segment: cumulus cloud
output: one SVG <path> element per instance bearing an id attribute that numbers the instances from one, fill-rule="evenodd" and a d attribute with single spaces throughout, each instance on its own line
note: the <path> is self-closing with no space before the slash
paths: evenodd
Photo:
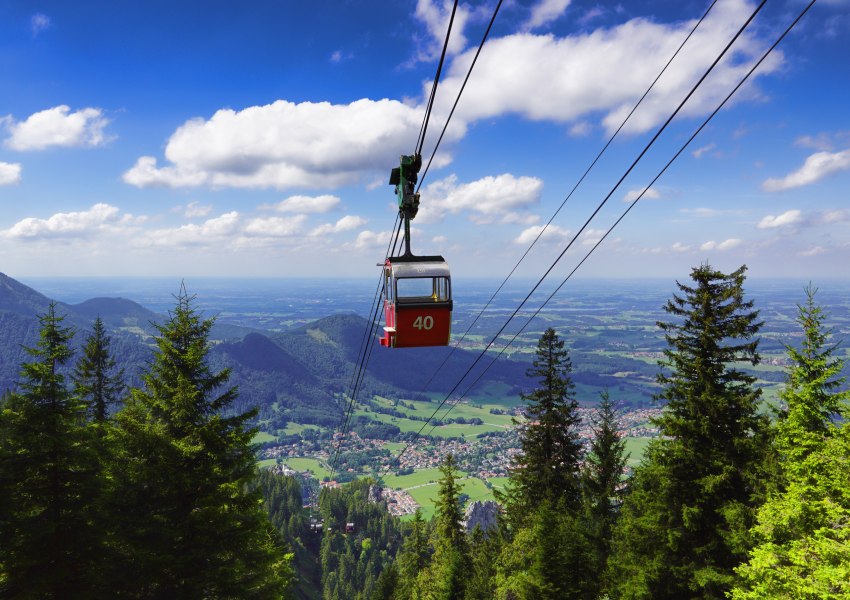
<path id="1" fill-rule="evenodd" d="M 585 246 L 593 246 L 597 244 L 602 238 L 606 232 L 606 230 L 600 229 L 586 229 L 582 236 L 582 244 Z"/>
<path id="2" fill-rule="evenodd" d="M 188 218 L 203 217 L 208 215 L 212 210 L 212 206 L 208 205 L 201 205 L 198 201 L 193 201 L 186 206 L 184 215 Z"/>
<path id="3" fill-rule="evenodd" d="M 551 22 L 562 16 L 570 4 L 571 0 L 540 0 L 536 5 L 532 7 L 529 19 L 522 25 L 521 29 L 527 31 L 535 29 Z"/>
<path id="4" fill-rule="evenodd" d="M 28 217 L 18 222 L 8 229 L 1 232 L 7 238 L 26 240 L 50 238 L 75 238 L 86 237 L 97 232 L 116 232 L 133 222 L 133 217 L 129 215 L 120 216 L 120 211 L 117 207 L 103 203 L 97 203 L 87 210 L 78 212 L 57 213 L 46 219 Z"/>
<path id="5" fill-rule="evenodd" d="M 538 202 L 542 191 L 543 181 L 537 178 L 524 176 L 518 177 L 508 173 L 495 176 L 490 176 L 468 183 L 458 183 L 456 174 L 426 186 L 424 191 L 429 201 L 421 206 L 417 221 L 424 223 L 439 222 L 447 214 L 465 213 L 476 223 L 507 222 L 523 222 L 527 217 L 516 211 L 525 209 Z"/>
<path id="6" fill-rule="evenodd" d="M 765 216 L 759 223 L 757 226 L 760 229 L 766 229 L 775 228 L 798 223 L 801 221 L 801 210 L 789 210 L 777 216 L 770 215 Z"/>
<path id="7" fill-rule="evenodd" d="M 418 0 L 415 11 L 416 18 L 425 25 L 428 33 L 428 40 L 425 46 L 420 52 L 416 59 L 420 61 L 433 60 L 439 57 L 443 46 L 453 5 L 452 0 L 444 0 L 440 3 L 436 0 Z M 471 14 L 468 8 L 459 4 L 455 14 L 452 30 L 447 49 L 447 54 L 452 55 L 459 53 L 466 47 L 466 39 L 463 32 Z"/>
<path id="8" fill-rule="evenodd" d="M 651 187 L 647 188 L 630 190 L 624 197 L 623 202 L 631 202 L 639 198 L 644 199 L 661 199 L 661 194 L 654 188 Z"/>
<path id="9" fill-rule="evenodd" d="M 348 231 L 358 228 L 366 224 L 367 220 L 361 217 L 352 215 L 346 215 L 334 223 L 329 223 L 318 226 L 310 232 L 310 236 L 319 236 L 326 235 Z"/>
<path id="10" fill-rule="evenodd" d="M 614 27 L 561 37 L 520 33 L 491 40 L 476 64 L 475 75 L 464 92 L 464 102 L 459 111 L 464 120 L 471 121 L 511 113 L 535 120 L 569 122 L 603 113 L 602 123 L 609 132 L 615 130 L 693 26 L 694 20 L 667 24 L 636 18 Z M 731 0 L 718 4 L 628 124 L 627 129 L 632 132 L 646 131 L 662 121 L 681 100 L 725 45 L 753 8 L 747 0 Z M 710 78 L 691 99 L 681 112 L 683 116 L 703 115 L 712 110 L 745 73 L 767 44 L 749 31 L 739 39 L 728 58 L 717 67 Z M 471 48 L 454 60 L 440 87 L 443 98 L 438 100 L 438 111 L 442 102 L 451 102 L 460 86 L 474 55 Z M 761 76 L 774 72 L 782 65 L 783 57 L 779 53 L 763 63 L 756 75 Z M 750 84 L 745 95 L 758 96 L 757 86 Z"/>
<path id="11" fill-rule="evenodd" d="M 193 119 L 180 126 L 166 143 L 165 156 L 170 164 L 159 167 L 155 157 L 141 157 L 123 176 L 125 182 L 140 187 L 160 185 L 174 187 L 205 185 L 253 188 L 276 187 L 332 188 L 355 182 L 366 173 L 376 169 L 386 170 L 388 158 L 406 153 L 421 124 L 421 110 L 397 101 L 361 99 L 346 105 L 335 105 L 325 102 L 304 102 L 297 104 L 281 100 L 268 105 L 250 107 L 240 111 L 225 109 L 217 111 L 209 120 Z"/>
<path id="12" fill-rule="evenodd" d="M 274 237 L 276 238 L 293 236 L 301 233 L 303 224 L 306 220 L 306 215 L 296 215 L 291 217 L 277 217 L 255 218 L 248 221 L 243 229 L 243 233 L 248 236 L 257 237 Z"/>
<path id="13" fill-rule="evenodd" d="M 762 184 L 762 189 L 769 192 L 778 192 L 815 183 L 821 179 L 837 172 L 850 169 L 850 149 L 839 152 L 820 152 L 810 155 L 799 169 L 782 178 L 773 178 L 765 180 Z"/>
<path id="14" fill-rule="evenodd" d="M 195 118 L 183 124 L 167 140 L 164 159 L 143 155 L 123 176 L 132 186 L 209 186 L 331 189 L 363 180 L 373 181 L 376 171 L 385 172 L 391 158 L 410 151 L 410 142 L 416 138 L 431 82 L 423 82 L 421 98 L 410 101 L 360 99 L 349 104 L 278 101 L 237 111 L 223 108 L 209 118 Z M 660 23 L 638 18 L 614 26 L 562 36 L 521 33 L 491 39 L 479 60 L 437 159 L 440 166 L 451 162 L 451 148 L 475 121 L 513 114 L 528 119 L 566 124 L 576 136 L 601 123 L 609 132 L 616 128 L 695 22 Z M 643 132 L 660 123 L 685 95 L 753 8 L 749 0 L 729 0 L 719 3 L 628 124 L 629 132 Z M 766 45 L 759 33 L 748 32 L 737 41 L 732 52 L 681 111 L 683 117 L 707 114 L 739 79 Z M 445 70 L 433 114 L 438 121 L 447 115 L 475 54 L 472 47 L 455 55 Z M 424 23 L 433 43 L 443 38 L 451 0 L 417 0 L 417 18 Z M 455 27 L 453 52 L 464 48 L 463 27 L 467 19 L 478 19 L 480 10 L 461 6 Z M 776 51 L 758 70 L 756 80 L 781 68 L 784 58 Z M 738 101 L 760 96 L 755 80 L 737 95 Z"/>
<path id="15" fill-rule="evenodd" d="M 740 246 L 743 242 L 742 240 L 735 238 L 731 238 L 719 243 L 713 241 L 709 241 L 704 243 L 700 246 L 700 250 L 704 251 L 717 250 L 724 251 Z"/>
<path id="16" fill-rule="evenodd" d="M 232 237 L 238 230 L 240 217 L 238 212 L 232 211 L 208 220 L 200 224 L 187 224 L 174 228 L 163 228 L 150 231 L 134 240 L 135 245 L 146 246 L 182 246 L 205 245 L 218 242 L 223 238 Z"/>
<path id="17" fill-rule="evenodd" d="M 544 225 L 538 225 L 529 227 L 524 230 L 515 238 L 514 242 L 518 244 L 525 245 L 532 243 L 543 231 L 540 241 L 545 241 L 559 243 L 564 243 L 570 239 L 570 231 L 555 225 L 550 225 L 544 230 Z"/>
<path id="18" fill-rule="evenodd" d="M 672 245 L 671 249 L 677 253 L 686 253 L 692 251 L 692 246 L 683 244 L 679 242 L 677 242 Z"/>
<path id="19" fill-rule="evenodd" d="M 103 130 L 109 122 L 99 108 L 86 108 L 73 112 L 66 104 L 31 114 L 25 121 L 17 122 L 8 117 L 6 126 L 11 136 L 5 140 L 5 145 L 14 150 L 39 150 L 54 146 L 77 147 L 91 147 L 104 145 L 108 140 Z"/>
<path id="20" fill-rule="evenodd" d="M 381 232 L 373 232 L 369 230 L 365 230 L 359 233 L 355 241 L 355 248 L 359 250 L 370 250 L 381 247 L 386 248 L 390 241 L 392 233 L 387 231 Z"/>
<path id="21" fill-rule="evenodd" d="M 20 163 L 12 163 L 0 162 L 0 186 L 20 183 L 21 179 L 22 168 Z"/>
<path id="22" fill-rule="evenodd" d="M 290 213 L 325 213 L 337 207 L 341 201 L 337 196 L 330 195 L 310 196 L 296 195 L 285 199 L 270 207 L 279 212 Z"/>

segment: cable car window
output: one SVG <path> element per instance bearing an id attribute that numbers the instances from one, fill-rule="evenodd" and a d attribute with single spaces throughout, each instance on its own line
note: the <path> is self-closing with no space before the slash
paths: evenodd
<path id="1" fill-rule="evenodd" d="M 400 302 L 423 302 L 427 301 L 440 302 L 444 302 L 450 299 L 448 278 L 444 277 L 423 277 L 419 278 L 399 278 L 397 281 L 397 300 Z"/>

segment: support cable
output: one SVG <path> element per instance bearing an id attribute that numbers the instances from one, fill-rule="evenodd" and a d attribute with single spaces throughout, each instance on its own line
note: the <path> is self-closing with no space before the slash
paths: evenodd
<path id="1" fill-rule="evenodd" d="M 427 102 L 425 115 L 417 141 L 416 148 L 414 155 L 420 155 L 424 143 L 428 125 L 440 77 L 446 54 L 455 15 L 458 5 L 458 0 L 455 0 L 453 5 L 443 46 L 434 81 L 432 85 L 428 102 Z"/>
<path id="2" fill-rule="evenodd" d="M 718 0 L 713 0 L 707 9 L 685 38 L 647 89 L 593 160 L 556 210 L 507 275 L 452 348 L 422 388 L 422 393 L 426 390 L 436 376 L 448 361 L 478 321 L 522 263 L 563 208 L 632 116 L 648 95 L 696 30 L 705 19 Z M 435 149 L 428 163 L 429 167 L 448 125 L 448 119 Z M 455 106 L 449 116 L 450 120 L 462 92 L 462 87 L 455 102 Z M 475 62 L 473 59 L 473 63 L 464 82 L 464 87 L 470 75 Z M 426 175 L 428 168 L 426 167 L 419 184 Z M 484 44 L 483 39 L 478 52 Z M 495 19 L 495 11 L 492 19 Z"/>
<path id="3" fill-rule="evenodd" d="M 334 433 L 341 433 L 340 442 L 336 444 L 332 452 L 334 456 L 332 463 L 332 475 L 335 470 L 341 441 L 345 434 L 356 397 L 357 383 L 360 373 L 365 367 L 365 358 L 368 341 L 374 337 L 375 323 L 380 306 L 379 298 L 383 285 L 383 271 L 379 277 L 375 295 L 368 314 L 372 315 L 372 320 L 367 323 L 361 342 L 356 365 L 352 373 L 352 379 L 349 387 L 351 391 L 349 399 L 350 400 L 346 415 L 338 429 Z M 391 246 L 395 250 L 401 225 L 399 216 L 397 215 L 390 238 L 387 249 L 388 257 Z M 395 243 L 392 242 L 395 237 Z"/>
<path id="4" fill-rule="evenodd" d="M 806 7 L 752 67 L 741 80 L 694 132 L 637 197 L 629 205 L 616 221 L 612 224 L 582 259 L 526 321 L 519 330 L 507 343 L 496 356 L 457 399 L 443 415 L 444 420 L 455 405 L 466 396 L 495 362 L 502 356 L 505 351 L 549 303 L 573 275 L 577 271 L 634 207 L 650 187 L 656 183 L 672 164 L 687 148 L 762 63 L 803 17 L 817 0 L 812 0 Z"/>
<path id="5" fill-rule="evenodd" d="M 764 6 L 767 0 L 762 0 L 746 21 L 739 29 L 673 112 L 655 134 L 583 225 L 541 277 L 496 334 L 478 356 L 418 431 L 412 440 L 400 451 L 395 460 L 399 460 L 434 417 L 495 342 L 571 247 L 580 234 L 585 230 L 590 223 L 663 132 L 725 55 Z M 393 464 L 391 460 L 387 468 Z"/>
<path id="6" fill-rule="evenodd" d="M 493 24 L 501 6 L 503 0 L 499 0 L 494 11 L 487 28 L 481 41 L 459 91 L 436 144 L 427 163 L 425 170 L 419 180 L 416 190 L 418 192 L 429 169 L 446 132 L 448 126 L 457 107 L 462 94 L 471 75 L 483 47 L 488 37 Z"/>

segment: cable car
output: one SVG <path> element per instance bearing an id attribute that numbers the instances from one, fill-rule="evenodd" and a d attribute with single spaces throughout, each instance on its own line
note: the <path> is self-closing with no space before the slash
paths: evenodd
<path id="1" fill-rule="evenodd" d="M 355 524 L 352 522 L 347 522 L 345 526 L 345 533 L 347 534 L 351 534 L 355 532 Z"/>
<path id="2" fill-rule="evenodd" d="M 403 256 L 387 257 L 383 265 L 384 287 L 384 307 L 385 323 L 383 336 L 380 340 L 381 345 L 391 348 L 446 346 L 450 343 L 452 304 L 450 270 L 442 256 L 414 256 L 411 250 L 410 222 L 417 214 L 421 196 L 414 190 L 421 164 L 421 157 L 418 153 L 410 156 L 401 156 L 399 167 L 392 169 L 389 184 L 395 186 L 399 209 L 399 217 L 403 220 L 405 250 Z"/>
<path id="3" fill-rule="evenodd" d="M 449 268 L 442 256 L 401 256 L 387 258 L 384 265 L 384 303 L 385 325 L 381 345 L 390 348 L 445 346 L 449 344 L 452 318 L 451 276 Z"/>

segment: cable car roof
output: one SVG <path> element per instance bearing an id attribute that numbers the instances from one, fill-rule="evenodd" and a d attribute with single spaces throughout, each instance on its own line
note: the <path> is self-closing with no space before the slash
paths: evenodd
<path id="1" fill-rule="evenodd" d="M 401 257 L 388 257 L 387 262 L 392 270 L 392 276 L 396 278 L 435 277 L 450 277 L 450 269 L 442 256 L 430 256 L 408 257 L 403 256 Z"/>

